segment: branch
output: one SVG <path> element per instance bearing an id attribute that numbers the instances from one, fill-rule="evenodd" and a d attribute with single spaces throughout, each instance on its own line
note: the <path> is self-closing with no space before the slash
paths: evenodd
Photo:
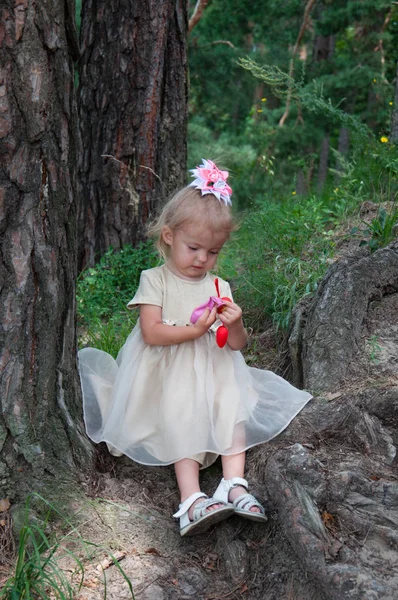
<path id="1" fill-rule="evenodd" d="M 383 35 L 388 24 L 391 18 L 393 9 L 391 8 L 386 17 L 383 24 L 382 28 L 380 32 L 380 36 L 379 41 L 377 45 L 374 49 L 374 51 L 380 51 L 381 59 L 381 77 L 387 84 L 388 82 L 385 75 L 386 68 L 385 67 L 385 55 L 382 35 Z"/>
<path id="2" fill-rule="evenodd" d="M 192 16 L 189 21 L 188 28 L 188 32 L 189 34 L 199 21 L 201 19 L 203 12 L 207 5 L 209 1 L 210 0 L 197 0 L 197 2 Z"/>
<path id="3" fill-rule="evenodd" d="M 290 63 L 289 70 L 289 77 L 293 79 L 294 63 L 294 58 L 298 51 L 299 46 L 304 35 L 308 22 L 310 13 L 316 1 L 317 0 L 308 0 L 305 10 L 302 24 L 294 47 Z M 292 94 L 290 88 L 288 92 L 285 111 L 279 122 L 279 126 L 283 126 L 289 114 Z"/>
<path id="4" fill-rule="evenodd" d="M 227 45 L 232 48 L 235 49 L 237 48 L 233 45 L 233 43 L 228 40 L 217 40 L 215 41 L 207 44 L 194 46 L 197 48 L 204 48 L 218 44 L 222 44 Z"/>

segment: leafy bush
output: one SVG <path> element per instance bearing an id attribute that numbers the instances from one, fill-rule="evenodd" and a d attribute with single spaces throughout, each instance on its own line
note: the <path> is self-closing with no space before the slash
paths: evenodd
<path id="1" fill-rule="evenodd" d="M 325 213 L 326 203 L 314 196 L 307 198 L 291 198 L 280 204 L 267 200 L 257 204 L 257 209 L 246 216 L 237 235 L 220 259 L 219 271 L 221 275 L 232 280 L 235 300 L 244 309 L 246 324 L 255 328 L 261 327 L 266 320 L 272 319 L 278 328 L 287 328 L 293 307 L 300 298 L 316 289 L 317 283 L 325 272 L 334 249 L 334 243 L 328 231 L 328 218 Z"/>
<path id="2" fill-rule="evenodd" d="M 95 267 L 90 267 L 80 274 L 77 285 L 77 300 L 78 322 L 80 333 L 80 344 L 89 345 L 103 350 L 115 356 L 123 341 L 134 326 L 138 316 L 136 311 L 129 312 L 126 307 L 127 302 L 132 298 L 138 286 L 142 270 L 151 268 L 157 265 L 159 260 L 157 252 L 151 242 L 147 241 L 140 244 L 137 248 L 127 245 L 117 252 L 110 248 Z"/>

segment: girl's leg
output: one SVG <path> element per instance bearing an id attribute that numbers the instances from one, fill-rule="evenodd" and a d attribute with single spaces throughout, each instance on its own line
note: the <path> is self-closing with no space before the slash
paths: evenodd
<path id="1" fill-rule="evenodd" d="M 183 459 L 174 464 L 176 476 L 182 502 L 196 492 L 200 492 L 199 479 L 199 463 L 192 459 Z M 193 508 L 197 502 L 203 501 L 203 498 L 199 498 L 190 508 L 188 512 L 189 517 L 192 521 L 193 512 Z M 210 506 L 207 510 L 209 511 L 214 510 L 222 506 L 221 504 L 217 504 Z"/>
<path id="2" fill-rule="evenodd" d="M 224 455 L 221 457 L 223 470 L 223 476 L 226 481 L 235 477 L 244 477 L 245 459 L 245 452 L 242 452 L 238 454 L 228 455 Z M 230 490 L 229 495 L 229 500 L 232 501 L 242 494 L 247 493 L 247 490 L 241 486 L 238 486 Z M 257 507 L 252 507 L 250 510 L 253 512 L 260 512 L 260 509 Z"/>

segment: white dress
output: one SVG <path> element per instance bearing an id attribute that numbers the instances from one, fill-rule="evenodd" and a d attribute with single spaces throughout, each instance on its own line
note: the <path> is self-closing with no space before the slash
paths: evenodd
<path id="1" fill-rule="evenodd" d="M 248 448 L 270 440 L 283 430 L 311 398 L 309 393 L 297 389 L 272 372 L 247 366 L 241 352 L 216 346 L 215 327 L 198 339 L 171 346 L 151 346 L 144 343 L 138 321 L 115 360 L 105 352 L 91 348 L 85 348 L 79 352 L 79 365 L 83 394 L 84 418 L 88 435 L 95 442 L 105 441 L 115 454 L 125 454 L 135 461 L 147 465 L 168 465 L 184 458 L 194 458 L 204 467 L 214 462 L 218 455 L 236 454 Z M 165 265 L 142 272 L 139 288 L 128 306 L 132 308 L 144 304 L 161 306 L 163 322 L 171 326 L 189 326 L 192 311 L 216 294 L 214 275 L 207 273 L 204 279 L 197 281 L 183 280 L 176 275 Z M 220 295 L 232 298 L 229 284 L 219 278 Z"/>

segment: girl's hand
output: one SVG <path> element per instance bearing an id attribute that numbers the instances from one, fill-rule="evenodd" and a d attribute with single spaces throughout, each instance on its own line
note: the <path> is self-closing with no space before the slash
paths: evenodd
<path id="1" fill-rule="evenodd" d="M 212 310 L 206 309 L 201 316 L 192 327 L 198 330 L 198 338 L 205 334 L 212 325 L 213 325 L 217 318 L 217 307 L 215 306 Z"/>
<path id="2" fill-rule="evenodd" d="M 247 334 L 242 321 L 242 311 L 240 307 L 233 302 L 225 302 L 225 308 L 218 316 L 220 320 L 228 329 L 228 346 L 233 350 L 240 350 L 246 344 L 247 338 Z"/>
<path id="3" fill-rule="evenodd" d="M 223 311 L 218 314 L 218 317 L 225 326 L 229 329 L 234 327 L 234 325 L 241 324 L 242 316 L 242 310 L 238 305 L 233 302 L 225 302 L 225 306 Z"/>

